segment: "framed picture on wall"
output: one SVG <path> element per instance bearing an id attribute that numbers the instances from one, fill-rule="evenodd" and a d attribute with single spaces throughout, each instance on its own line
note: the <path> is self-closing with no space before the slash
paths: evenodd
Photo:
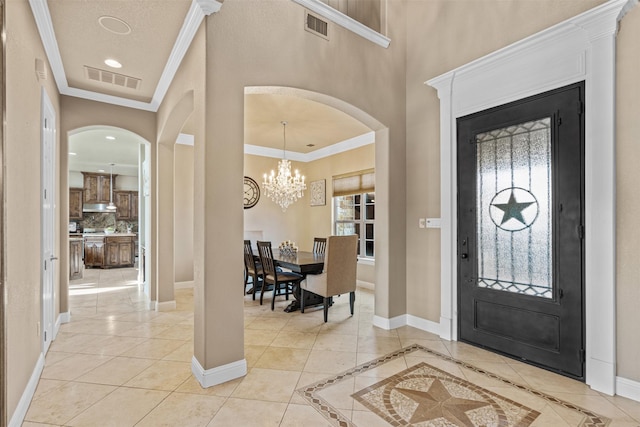
<path id="1" fill-rule="evenodd" d="M 324 179 L 310 182 L 310 206 L 322 206 L 326 204 L 325 181 Z"/>

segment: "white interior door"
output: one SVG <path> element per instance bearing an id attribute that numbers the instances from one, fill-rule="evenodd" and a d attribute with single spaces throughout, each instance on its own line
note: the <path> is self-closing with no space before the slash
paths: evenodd
<path id="1" fill-rule="evenodd" d="M 41 242 L 41 269 L 42 310 L 41 333 L 43 348 L 43 354 L 47 352 L 51 341 L 54 337 L 54 322 L 55 304 L 54 286 L 57 269 L 57 257 L 55 253 L 55 188 L 56 166 L 55 156 L 56 150 L 56 130 L 55 111 L 43 87 L 42 92 L 41 143 L 41 219 L 42 223 Z"/>

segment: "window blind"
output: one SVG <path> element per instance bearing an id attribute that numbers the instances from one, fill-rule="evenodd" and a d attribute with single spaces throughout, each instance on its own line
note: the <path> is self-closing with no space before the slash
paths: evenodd
<path id="1" fill-rule="evenodd" d="M 339 175 L 333 177 L 333 197 L 365 193 L 375 191 L 375 169 L 369 169 L 361 171 Z"/>

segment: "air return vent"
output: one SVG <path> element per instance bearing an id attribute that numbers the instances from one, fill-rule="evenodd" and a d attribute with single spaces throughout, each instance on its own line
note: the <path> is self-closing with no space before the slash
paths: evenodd
<path id="1" fill-rule="evenodd" d="M 317 35 L 329 41 L 328 32 L 328 24 L 327 22 L 308 12 L 306 12 L 305 17 L 305 30 Z"/>
<path id="2" fill-rule="evenodd" d="M 84 66 L 87 79 L 115 85 L 136 90 L 139 88 L 141 80 L 137 78 L 132 77 L 116 73 L 106 70 L 99 69 L 87 66 Z"/>

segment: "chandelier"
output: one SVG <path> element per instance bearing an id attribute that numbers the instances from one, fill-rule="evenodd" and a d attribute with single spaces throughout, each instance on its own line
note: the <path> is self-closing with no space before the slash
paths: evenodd
<path id="1" fill-rule="evenodd" d="M 283 159 L 278 162 L 278 172 L 277 177 L 272 169 L 271 175 L 264 174 L 263 186 L 265 195 L 275 202 L 281 207 L 283 212 L 286 211 L 287 207 L 293 203 L 299 198 L 303 196 L 303 192 L 306 188 L 305 177 L 300 175 L 297 169 L 293 175 L 292 175 L 290 162 L 286 158 L 286 121 L 282 121 L 284 145 L 283 152 Z"/>

